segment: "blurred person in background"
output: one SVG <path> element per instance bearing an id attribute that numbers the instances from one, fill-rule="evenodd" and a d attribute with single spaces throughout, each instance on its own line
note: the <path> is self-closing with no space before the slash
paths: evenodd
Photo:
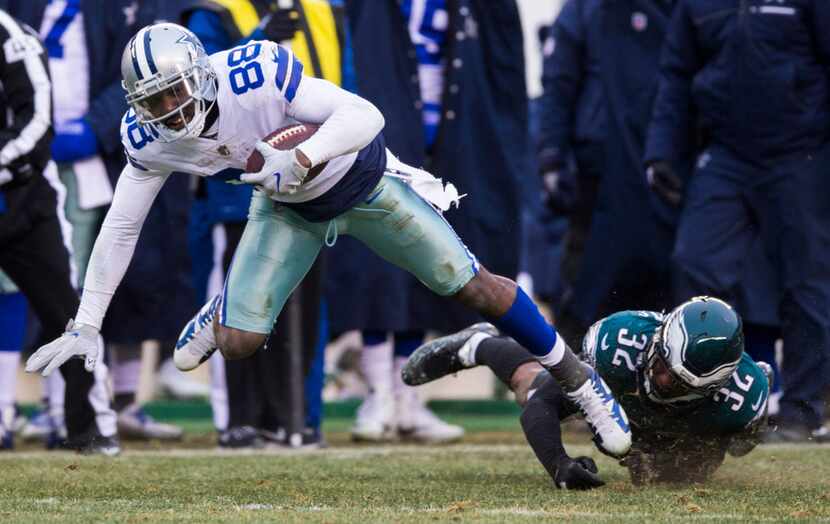
<path id="1" fill-rule="evenodd" d="M 253 40 L 270 40 L 288 45 L 306 66 L 305 74 L 343 85 L 345 27 L 341 3 L 322 0 L 283 1 L 269 0 L 249 0 L 219 1 L 205 0 L 195 2 L 182 14 L 182 21 L 203 43 L 208 54 L 231 48 Z M 288 416 L 289 384 L 297 378 L 289 375 L 288 357 L 290 336 L 289 322 L 279 320 L 267 343 L 268 351 L 259 351 L 248 359 L 226 360 L 218 353 L 211 358 L 211 394 L 215 424 L 220 433 L 219 444 L 223 447 L 259 447 L 267 443 L 285 444 Z M 190 223 L 189 243 L 194 265 L 194 278 L 201 303 L 218 292 L 244 229 L 253 190 L 249 185 L 230 185 L 219 179 L 199 177 L 196 181 L 195 198 Z M 305 446 L 316 446 L 323 442 L 320 430 L 323 349 L 327 341 L 320 332 L 322 281 L 325 256 L 320 256 L 298 289 L 302 311 L 303 369 L 307 384 Z"/>
<path id="2" fill-rule="evenodd" d="M 5 116 L 0 131 L 0 267 L 27 298 L 41 323 L 40 340 L 49 340 L 64 330 L 78 306 L 78 295 L 74 288 L 76 270 L 72 260 L 71 227 L 64 214 L 66 190 L 50 157 L 50 144 L 52 137 L 52 88 L 47 61 L 47 52 L 33 31 L 4 11 L 0 11 L 0 39 L 2 43 L 2 66 L 0 70 L 0 108 Z M 114 413 L 110 406 L 106 385 L 107 369 L 105 365 L 98 366 L 94 373 L 87 373 L 83 359 L 71 359 L 59 367 L 65 383 L 64 415 L 67 434 L 63 446 L 88 452 L 114 455 L 120 452 Z M 22 343 L 21 331 L 24 325 L 19 297 L 4 298 L 3 320 L 4 324 L 0 389 L 0 430 L 3 448 L 12 446 L 8 432 L 9 418 L 9 401 L 13 399 L 17 365 L 15 361 Z M 95 342 L 101 347 L 104 343 L 99 336 Z M 46 374 L 54 371 L 51 365 Z"/>
<path id="3" fill-rule="evenodd" d="M 149 212 L 137 244 L 135 254 L 118 291 L 111 302 L 110 311 L 102 326 L 102 333 L 108 344 L 113 382 L 113 405 L 118 413 L 119 433 L 123 439 L 147 439 L 176 440 L 182 437 L 182 428 L 156 421 L 146 413 L 136 398 L 142 363 L 142 343 L 147 340 L 158 340 L 160 369 L 157 378 L 161 390 L 175 397 L 207 397 L 207 387 L 177 370 L 172 358 L 175 344 L 181 325 L 187 321 L 196 305 L 190 278 L 190 261 L 186 251 L 177 248 L 187 243 L 187 227 L 190 204 L 189 184 L 185 177 L 176 177 L 167 182 Z M 134 18 L 129 28 L 131 34 L 144 26 L 167 20 L 175 21 L 189 0 L 141 0 L 130 5 Z M 121 111 L 128 110 L 121 87 Z M 116 127 L 115 141 L 121 139 Z"/>
<path id="4" fill-rule="evenodd" d="M 175 9 L 176 2 L 121 0 L 115 2 L 68 0 L 9 1 L 5 2 L 13 14 L 38 30 L 48 52 L 49 67 L 55 86 L 53 111 L 56 133 L 51 149 L 62 181 L 67 185 L 66 214 L 73 227 L 74 260 L 78 268 L 76 283 L 80 285 L 84 279 L 87 262 L 104 213 L 112 197 L 112 188 L 125 161 L 120 143 L 120 116 L 127 108 L 120 82 L 120 52 L 133 33 L 142 26 L 164 17 L 165 9 Z M 104 328 L 107 342 L 111 342 L 111 367 L 120 427 L 133 436 L 166 435 L 168 428 L 147 417 L 134 402 L 140 364 L 140 342 L 150 337 L 160 337 L 158 326 L 176 310 L 175 302 L 183 295 L 167 259 L 163 265 L 155 248 L 160 232 L 153 238 L 151 226 L 125 279 L 125 286 L 113 301 L 115 314 Z M 167 205 L 157 203 L 148 222 L 166 234 L 176 234 L 175 221 L 168 225 L 167 213 L 175 215 L 175 208 L 187 208 L 179 200 L 186 199 L 187 191 L 169 188 L 161 194 L 171 193 Z M 194 303 L 185 300 L 185 313 L 176 320 L 167 338 L 175 338 L 181 321 L 185 320 Z M 50 397 L 59 396 L 60 388 L 52 374 L 49 378 Z M 163 292 L 176 291 L 166 299 Z M 60 412 L 54 406 L 49 412 Z"/>
<path id="5" fill-rule="evenodd" d="M 593 320 L 617 310 L 646 307 L 658 311 L 671 307 L 671 254 L 679 210 L 664 202 L 651 191 L 641 173 L 646 133 L 657 90 L 660 52 L 673 5 L 655 0 L 604 2 L 597 0 L 568 0 L 556 20 L 545 48 L 539 161 L 547 205 L 554 211 L 571 213 L 562 271 L 564 281 L 570 284 L 556 313 L 557 326 L 576 343 Z M 770 265 L 755 234 L 752 248 L 753 264 L 747 266 L 733 304 L 743 317 L 747 352 L 754 358 L 775 364 L 774 351 L 778 321 L 774 305 L 775 286 Z M 691 169 L 690 156 L 678 160 L 678 169 Z"/>
<path id="6" fill-rule="evenodd" d="M 15 433 L 21 428 L 16 427 L 18 418 L 16 403 L 16 396 L 17 376 L 20 365 L 20 356 L 24 341 L 26 322 L 27 303 L 25 297 L 4 273 L 0 270 L 0 332 L 2 336 L 0 340 L 0 450 L 13 449 Z M 0 198 L 2 198 L 2 185 L 0 185 Z"/>
<path id="7" fill-rule="evenodd" d="M 656 86 L 658 56 L 672 4 L 655 0 L 604 2 L 600 0 L 570 0 L 565 3 L 544 46 L 543 93 L 540 110 L 539 166 L 545 192 L 544 199 L 550 210 L 570 216 L 561 271 L 566 288 L 556 315 L 557 324 L 572 345 L 579 341 L 592 320 L 620 309 L 641 308 L 663 310 L 670 306 L 669 254 L 672 246 L 675 213 L 649 191 L 640 174 L 644 132 L 647 125 Z"/>
<path id="8" fill-rule="evenodd" d="M 358 93 L 376 105 L 388 119 L 384 134 L 390 147 L 405 163 L 426 169 L 473 196 L 468 203 L 445 215 L 469 248 L 496 274 L 517 275 L 521 231 L 519 211 L 520 180 L 529 169 L 527 103 L 521 23 L 514 0 L 355 0 L 347 3 L 347 13 L 353 41 Z M 326 295 L 330 298 L 333 332 L 362 329 L 364 346 L 360 364 L 371 391 L 359 409 L 352 433 L 355 439 L 375 441 L 397 436 L 428 442 L 452 441 L 463 436 L 463 428 L 440 421 L 420 400 L 416 391 L 401 382 L 399 371 L 415 348 L 421 344 L 426 330 L 453 331 L 470 323 L 474 317 L 462 308 L 437 301 L 412 276 L 384 262 L 351 238 L 338 245 L 338 266 L 330 268 Z"/>
<path id="9" fill-rule="evenodd" d="M 830 441 L 830 432 L 824 425 L 823 393 L 830 381 L 830 221 L 825 170 L 830 163 L 826 142 L 830 136 L 830 78 L 827 67 L 830 57 L 830 5 L 822 1 L 739 2 L 734 0 L 716 5 L 680 0 L 674 9 L 661 59 L 659 89 L 647 137 L 645 174 L 655 193 L 672 205 L 683 205 L 672 259 L 675 266 L 675 295 L 682 300 L 701 293 L 717 294 L 731 300 L 740 293 L 739 280 L 752 271 L 758 257 L 753 255 L 752 246 L 759 236 L 765 253 L 771 262 L 783 335 L 783 391 L 778 418 L 779 428 L 769 440 L 791 442 Z M 691 172 L 678 168 L 680 161 L 697 154 L 696 168 Z M 695 135 L 696 124 L 704 130 L 705 142 L 700 148 Z"/>

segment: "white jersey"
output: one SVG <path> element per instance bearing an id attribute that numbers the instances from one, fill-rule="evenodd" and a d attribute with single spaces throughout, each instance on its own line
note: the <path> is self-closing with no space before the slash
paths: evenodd
<path id="1" fill-rule="evenodd" d="M 132 109 L 127 112 L 121 123 L 121 134 L 127 157 L 132 165 L 141 170 L 160 173 L 181 172 L 202 176 L 210 176 L 222 173 L 226 178 L 230 170 L 243 171 L 256 142 L 275 130 L 299 122 L 294 118 L 291 105 L 305 81 L 302 74 L 303 66 L 286 47 L 267 41 L 255 41 L 242 46 L 210 55 L 210 61 L 218 79 L 217 100 L 219 116 L 212 129 L 203 134 L 211 137 L 186 138 L 170 143 L 155 140 L 150 130 L 139 126 Z M 307 201 L 322 195 L 344 176 L 355 161 L 358 152 L 350 152 L 330 160 L 324 170 L 293 194 L 275 195 L 276 200 L 290 203 Z"/>
<path id="2" fill-rule="evenodd" d="M 383 116 L 371 103 L 326 81 L 302 75 L 303 66 L 286 47 L 267 41 L 255 41 L 209 57 L 217 78 L 218 119 L 205 134 L 216 138 L 185 138 L 169 143 L 158 141 L 150 129 L 138 125 L 133 111 L 128 111 L 122 122 L 121 136 L 129 162 L 121 173 L 111 205 L 95 243 L 84 282 L 84 291 L 76 318 L 79 323 L 100 327 L 112 296 L 124 275 L 133 253 L 141 228 L 153 201 L 169 175 L 175 171 L 210 177 L 232 169 L 241 173 L 256 142 L 278 128 L 297 122 L 321 124 L 317 132 L 298 147 L 314 166 L 329 162 L 324 171 L 292 195 L 275 195 L 274 199 L 290 205 L 302 206 L 332 199 L 332 195 L 349 192 L 352 184 L 367 172 L 379 177 L 385 163 L 385 150 L 380 145 L 379 134 L 384 124 Z M 372 150 L 374 162 L 362 162 L 357 152 Z M 361 171 L 363 163 L 373 164 Z"/>

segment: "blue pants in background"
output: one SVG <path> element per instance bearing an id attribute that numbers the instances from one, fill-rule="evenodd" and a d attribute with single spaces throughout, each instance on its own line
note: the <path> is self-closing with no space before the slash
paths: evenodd
<path id="1" fill-rule="evenodd" d="M 689 183 L 673 256 L 677 300 L 685 300 L 695 295 L 712 294 L 733 302 L 742 284 L 752 286 L 744 278 L 748 264 L 758 263 L 753 257 L 752 243 L 759 235 L 773 268 L 780 291 L 777 297 L 784 341 L 784 360 L 782 368 L 783 396 L 781 402 L 780 423 L 816 429 L 822 424 L 824 415 L 822 394 L 830 379 L 830 224 L 830 180 L 823 171 L 830 167 L 827 149 L 809 154 L 795 155 L 766 167 L 745 161 L 723 147 L 712 146 L 700 156 L 696 170 Z"/>

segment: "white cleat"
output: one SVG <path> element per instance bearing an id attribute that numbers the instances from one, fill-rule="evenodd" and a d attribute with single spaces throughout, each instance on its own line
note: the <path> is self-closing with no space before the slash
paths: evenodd
<path id="1" fill-rule="evenodd" d="M 202 308 L 187 324 L 180 335 L 174 350 L 174 362 L 177 368 L 182 371 L 189 371 L 196 368 L 208 359 L 217 350 L 213 326 L 213 322 L 221 300 L 221 295 L 216 295 L 202 307 Z"/>
<path id="2" fill-rule="evenodd" d="M 177 426 L 158 422 L 144 412 L 140 405 L 134 404 L 129 406 L 117 415 L 117 426 L 119 435 L 125 439 L 148 440 L 152 439 L 159 440 L 179 440 L 183 437 L 183 432 L 181 428 Z"/>
<path id="3" fill-rule="evenodd" d="M 392 440 L 394 436 L 394 401 L 391 394 L 383 395 L 372 392 L 366 398 L 357 411 L 355 423 L 351 431 L 353 440 L 358 441 L 380 442 Z"/>
<path id="4" fill-rule="evenodd" d="M 157 379 L 157 383 L 160 389 L 165 393 L 176 399 L 182 400 L 206 398 L 210 395 L 210 388 L 208 384 L 194 380 L 193 375 L 189 375 L 179 370 L 172 359 L 167 359 L 160 367 Z"/>
<path id="5" fill-rule="evenodd" d="M 632 439 L 627 417 L 622 407 L 613 396 L 610 389 L 599 374 L 594 369 L 587 382 L 574 392 L 567 393 L 567 397 L 579 407 L 594 436 L 594 441 L 599 450 L 615 458 L 620 458 L 626 455 L 631 447 Z"/>
<path id="6" fill-rule="evenodd" d="M 401 416 L 398 421 L 398 433 L 402 439 L 412 440 L 423 443 L 434 444 L 454 442 L 461 439 L 466 431 L 460 426 L 447 423 L 442 420 L 422 403 L 418 401 L 416 405 L 410 405 L 409 410 L 405 417 Z"/>

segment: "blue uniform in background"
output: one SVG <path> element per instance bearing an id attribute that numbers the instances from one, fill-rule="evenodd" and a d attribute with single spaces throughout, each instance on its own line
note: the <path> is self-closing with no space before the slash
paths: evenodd
<path id="1" fill-rule="evenodd" d="M 830 77 L 827 66 L 830 61 L 830 4 L 821 0 L 784 0 L 773 3 L 754 0 L 711 2 L 680 0 L 674 12 L 661 60 L 660 88 L 649 130 L 645 161 L 663 160 L 675 163 L 696 153 L 695 122 L 699 124 L 707 141 L 688 182 L 674 253 L 677 300 L 684 300 L 695 294 L 714 294 L 731 301 L 738 293 L 738 282 L 753 262 L 752 242 L 759 234 L 781 289 L 777 296 L 784 337 L 783 395 L 779 420 L 785 425 L 815 430 L 821 426 L 824 413 L 822 394 L 830 377 L 830 320 L 830 205 L 827 198 L 830 155 L 825 144 L 830 134 Z"/>
<path id="2" fill-rule="evenodd" d="M 401 5 L 395 0 L 356 0 L 347 2 L 359 94 L 374 104 L 385 115 L 386 123 L 383 133 L 388 146 L 405 163 L 423 168 L 457 186 L 460 192 L 469 192 L 459 209 L 453 209 L 444 215 L 472 252 L 492 273 L 516 276 L 520 247 L 520 178 L 530 175 L 526 90 L 521 26 L 515 2 L 506 0 L 447 0 L 447 46 L 444 57 L 445 71 L 441 100 L 442 118 L 431 148 L 426 148 L 417 49 L 412 41 Z M 333 333 L 357 328 L 390 331 L 429 329 L 453 331 L 475 321 L 475 317 L 459 305 L 436 298 L 411 276 L 375 256 L 357 243 L 342 238 L 335 248 L 338 264 L 330 266 L 327 291 L 329 295 Z"/>
<path id="3" fill-rule="evenodd" d="M 578 204 L 581 208 L 572 217 L 569 235 L 580 234 L 573 229 L 585 228 L 585 244 L 581 260 L 571 262 L 575 267 L 563 266 L 563 275 L 570 273 L 571 285 L 564 293 L 556 324 L 575 345 L 592 321 L 617 310 L 634 308 L 665 309 L 672 305 L 669 287 L 669 257 L 673 240 L 673 212 L 653 197 L 643 179 L 641 165 L 645 133 L 655 92 L 659 54 L 671 5 L 657 0 L 570 0 L 563 8 L 552 29 L 553 42 L 545 59 L 539 155 L 542 170 L 561 167 L 574 157 L 580 185 L 589 189 L 592 177 L 596 193 L 595 200 L 584 200 Z M 575 219 L 579 213 L 588 213 L 587 224 Z"/>

